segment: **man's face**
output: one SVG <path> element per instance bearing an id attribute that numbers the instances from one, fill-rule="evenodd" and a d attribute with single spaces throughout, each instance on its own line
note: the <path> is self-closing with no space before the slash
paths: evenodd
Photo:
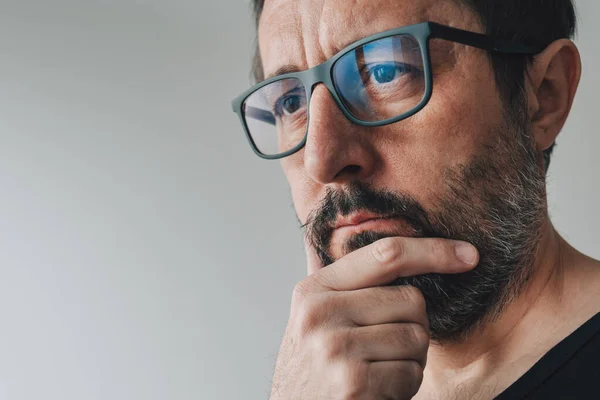
<path id="1" fill-rule="evenodd" d="M 526 108 L 507 110 L 495 84 L 494 75 L 487 52 L 447 41 L 433 40 L 431 46 L 433 77 L 433 95 L 425 108 L 415 115 L 398 123 L 376 128 L 354 125 L 341 113 L 325 85 L 317 85 L 311 99 L 309 128 L 306 146 L 299 152 L 282 160 L 282 166 L 289 182 L 298 218 L 307 228 L 306 235 L 317 251 L 325 266 L 353 251 L 386 236 L 429 236 L 468 240 L 480 250 L 480 265 L 470 273 L 453 276 L 430 275 L 398 280 L 392 284 L 411 284 L 421 289 L 427 301 L 432 337 L 439 340 L 458 339 L 489 315 L 498 312 L 526 279 L 544 215 L 544 177 L 529 135 Z M 452 0 L 434 0 L 399 2 L 394 0 L 266 0 L 259 27 L 259 42 L 264 74 L 269 75 L 286 65 L 303 71 L 324 62 L 350 43 L 375 33 L 425 21 L 431 21 L 481 33 L 481 26 L 473 13 Z M 341 217 L 350 217 L 362 212 L 381 217 L 394 216 L 356 227 L 335 229 Z"/>

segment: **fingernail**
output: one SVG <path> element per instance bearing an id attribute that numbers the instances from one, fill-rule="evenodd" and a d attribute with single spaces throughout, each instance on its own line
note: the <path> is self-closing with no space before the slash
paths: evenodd
<path id="1" fill-rule="evenodd" d="M 455 248 L 455 252 L 457 257 L 458 258 L 465 263 L 469 265 L 473 265 L 478 255 L 477 249 L 472 245 L 468 243 L 464 242 L 456 242 Z"/>

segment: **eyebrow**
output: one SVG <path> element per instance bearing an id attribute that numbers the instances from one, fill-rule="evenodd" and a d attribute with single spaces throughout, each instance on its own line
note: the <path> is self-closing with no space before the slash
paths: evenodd
<path id="1" fill-rule="evenodd" d="M 301 72 L 301 69 L 294 65 L 289 64 L 283 66 L 279 68 L 273 73 L 268 75 L 265 80 L 268 80 L 275 77 L 286 74 L 291 73 L 297 72 Z"/>
<path id="2" fill-rule="evenodd" d="M 303 70 L 292 64 L 288 64 L 283 66 L 279 68 L 273 73 L 269 74 L 265 79 L 266 80 L 283 75 L 289 73 L 301 72 Z M 332 57 L 334 57 L 342 51 L 348 47 L 373 34 L 357 38 L 351 38 L 342 43 L 341 45 L 336 47 Z"/>

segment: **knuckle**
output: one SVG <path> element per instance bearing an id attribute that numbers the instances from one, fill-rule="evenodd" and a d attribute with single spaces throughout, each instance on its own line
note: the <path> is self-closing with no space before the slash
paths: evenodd
<path id="1" fill-rule="evenodd" d="M 315 300 L 306 300 L 298 309 L 296 315 L 296 320 L 301 332 L 305 333 L 310 332 L 314 330 L 320 325 L 321 321 L 321 313 L 318 306 Z"/>
<path id="2" fill-rule="evenodd" d="M 426 310 L 426 302 L 424 297 L 421 291 L 415 287 L 410 285 L 401 286 L 401 291 L 404 301 L 410 304 L 410 306 L 420 311 L 425 312 Z"/>
<path id="3" fill-rule="evenodd" d="M 410 334 L 411 340 L 413 344 L 419 352 L 427 351 L 429 345 L 430 337 L 429 333 L 422 325 L 418 324 L 410 324 Z"/>
<path id="4" fill-rule="evenodd" d="M 314 295 L 310 296 L 302 297 L 302 301 L 295 302 L 293 308 L 293 318 L 298 325 L 301 332 L 308 332 L 313 330 L 321 323 L 323 315 L 323 311 L 326 306 L 323 300 Z"/>
<path id="5" fill-rule="evenodd" d="M 401 257 L 404 252 L 404 242 L 395 238 L 384 238 L 375 243 L 376 244 L 372 247 L 371 254 L 375 261 L 381 264 L 385 265 L 389 265 Z"/>
<path id="6" fill-rule="evenodd" d="M 322 354 L 328 362 L 341 359 L 348 355 L 348 350 L 350 345 L 348 332 L 344 330 L 339 330 L 330 332 L 321 335 L 316 338 L 316 343 L 318 354 Z"/>
<path id="7" fill-rule="evenodd" d="M 302 281 L 295 285 L 295 286 L 293 290 L 292 299 L 292 303 L 295 304 L 304 302 L 308 297 L 310 292 L 309 288 L 308 290 L 308 285 L 304 282 L 306 281 Z"/>
<path id="8" fill-rule="evenodd" d="M 361 363 L 350 363 L 346 362 L 338 365 L 336 376 L 340 386 L 342 389 L 341 397 L 345 400 L 364 399 L 368 388 L 368 372 L 365 364 Z"/>

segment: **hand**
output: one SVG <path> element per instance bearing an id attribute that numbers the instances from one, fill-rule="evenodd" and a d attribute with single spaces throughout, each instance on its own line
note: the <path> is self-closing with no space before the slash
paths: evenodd
<path id="1" fill-rule="evenodd" d="M 419 290 L 411 286 L 379 286 L 392 282 L 397 278 L 432 273 L 461 273 L 472 269 L 478 262 L 478 252 L 470 243 L 457 252 L 460 242 L 440 239 L 394 238 L 383 239 L 349 254 L 324 269 L 313 249 L 307 245 L 308 276 L 295 287 L 289 319 L 277 360 L 270 400 L 411 399 L 418 391 L 422 381 L 429 343 L 429 328 L 424 297 Z M 456 254 L 463 254 L 469 262 L 462 261 Z"/>

